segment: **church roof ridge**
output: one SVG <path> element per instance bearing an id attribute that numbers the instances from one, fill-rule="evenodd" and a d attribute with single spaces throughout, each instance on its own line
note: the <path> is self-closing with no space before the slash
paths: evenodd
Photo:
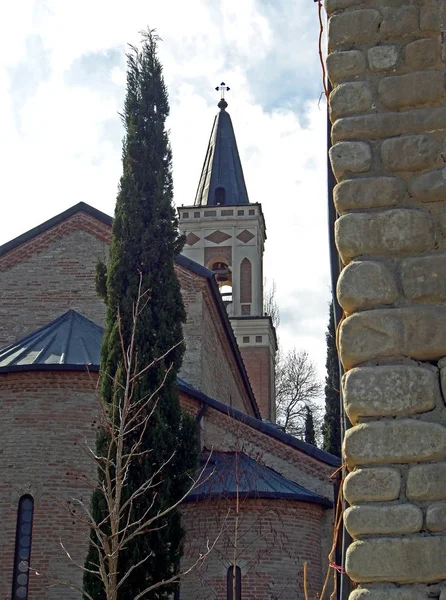
<path id="1" fill-rule="evenodd" d="M 341 459 L 304 441 L 299 439 L 292 435 L 284 432 L 281 428 L 274 424 L 266 422 L 251 416 L 208 396 L 193 386 L 182 379 L 178 378 L 179 387 L 183 392 L 188 394 L 198 400 L 222 413 L 266 434 L 273 438 L 286 444 L 333 467 L 339 467 L 342 463 Z"/>
<path id="2" fill-rule="evenodd" d="M 18 236 L 0 246 L 0 256 L 1 256 L 39 235 L 56 226 L 79 212 L 83 212 L 111 227 L 113 221 L 112 217 L 88 204 L 82 201 L 81 201 L 55 216 Z"/>
<path id="3" fill-rule="evenodd" d="M 215 117 L 201 174 L 194 204 L 199 205 L 226 205 L 231 206 L 249 204 L 249 200 L 234 131 L 230 115 L 226 110 L 227 104 L 223 98 L 219 103 L 220 111 Z"/>

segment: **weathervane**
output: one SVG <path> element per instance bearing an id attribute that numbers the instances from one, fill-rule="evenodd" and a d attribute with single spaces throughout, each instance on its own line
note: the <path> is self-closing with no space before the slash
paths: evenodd
<path id="1" fill-rule="evenodd" d="M 225 99 L 225 92 L 231 91 L 230 90 L 230 88 L 224 83 L 226 82 L 221 82 L 220 85 L 215 88 L 216 90 L 221 92 L 221 98 L 219 104 L 218 102 L 218 107 L 224 110 L 228 105 Z"/>

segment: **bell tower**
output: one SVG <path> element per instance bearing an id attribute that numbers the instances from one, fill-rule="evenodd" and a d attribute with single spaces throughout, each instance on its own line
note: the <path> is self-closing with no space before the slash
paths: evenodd
<path id="1" fill-rule="evenodd" d="M 186 235 L 186 243 L 183 251 L 184 255 L 215 272 L 215 276 L 243 357 L 249 378 L 263 419 L 275 422 L 275 376 L 274 367 L 277 348 L 275 333 L 270 317 L 263 313 L 263 258 L 266 230 L 261 204 L 249 202 L 248 195 L 231 119 L 226 109 L 228 105 L 224 97 L 224 92 L 230 89 L 223 83 L 215 89 L 222 91 L 218 114 L 215 118 L 196 195 L 194 205 L 179 208 L 180 231 Z"/>

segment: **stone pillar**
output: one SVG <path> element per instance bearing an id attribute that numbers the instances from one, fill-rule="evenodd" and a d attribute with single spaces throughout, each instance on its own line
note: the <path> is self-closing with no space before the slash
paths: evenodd
<path id="1" fill-rule="evenodd" d="M 446 106 L 445 83 L 446 36 L 446 0 L 325 0 L 329 21 L 327 68 L 333 88 L 330 99 L 330 115 L 333 126 L 330 159 L 337 182 L 333 195 L 339 217 L 335 226 L 337 248 L 344 265 L 336 293 L 346 315 L 339 332 L 340 356 L 346 371 L 342 384 L 346 411 L 353 425 L 343 441 L 344 456 L 350 470 L 343 489 L 349 505 L 345 515 L 345 525 L 353 539 L 346 560 L 347 573 L 359 586 L 350 596 L 356 600 L 367 594 L 367 600 L 409 600 L 446 597 L 446 359 Z"/>

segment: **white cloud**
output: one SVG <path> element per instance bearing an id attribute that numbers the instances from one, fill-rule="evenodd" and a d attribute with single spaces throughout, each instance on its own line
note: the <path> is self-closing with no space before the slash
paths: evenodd
<path id="1" fill-rule="evenodd" d="M 192 0 L 188 2 L 133 0 L 24 0 L 11 6 L 10 13 L 0 26 L 0 115 L 3 205 L 0 226 L 0 244 L 82 200 L 112 215 L 121 168 L 120 162 L 122 130 L 117 113 L 121 109 L 125 82 L 125 61 L 111 65 L 98 82 L 92 75 L 84 82 L 67 79 L 67 71 L 80 60 L 99 60 L 113 49 L 124 55 L 127 42 L 138 43 L 140 30 L 147 26 L 156 27 L 163 40 L 159 48 L 172 105 L 169 121 L 174 158 L 175 199 L 178 205 L 193 203 L 218 99 L 214 87 L 223 79 L 231 88 L 228 99 L 251 201 L 262 203 L 268 232 L 265 257 L 265 274 L 277 281 L 277 299 L 285 317 L 278 333 L 284 347 L 306 348 L 324 374 L 325 336 L 329 290 L 326 212 L 326 154 L 325 105 L 318 106 L 320 76 L 316 46 L 318 30 L 316 6 L 305 0 L 276 0 L 275 4 L 260 0 Z M 40 36 L 51 67 L 49 77 L 35 82 L 33 94 L 25 100 L 20 113 L 20 132 L 15 125 L 10 89 L 9 70 L 25 59 L 28 36 Z"/>

